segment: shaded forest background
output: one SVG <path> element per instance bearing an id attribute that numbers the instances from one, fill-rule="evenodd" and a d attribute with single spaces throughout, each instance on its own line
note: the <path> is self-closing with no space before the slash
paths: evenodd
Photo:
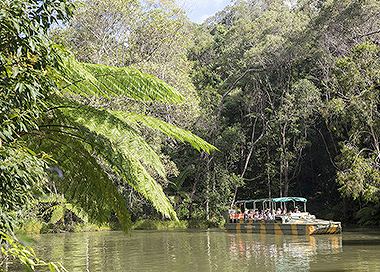
<path id="1" fill-rule="evenodd" d="M 72 230 L 76 223 L 116 224 L 115 228 L 129 229 L 132 223 L 140 219 L 179 219 L 205 226 L 223 226 L 223 216 L 235 200 L 287 196 L 301 196 L 309 199 L 308 210 L 322 218 L 339 220 L 347 224 L 380 225 L 380 0 L 255 0 L 235 1 L 200 25 L 190 22 L 184 10 L 173 0 L 159 1 L 119 0 L 64 1 L 6 0 L 1 5 L 0 74 L 0 171 L 1 180 L 0 227 L 12 233 L 15 226 L 38 225 L 46 231 Z"/>
<path id="2" fill-rule="evenodd" d="M 201 24 L 193 24 L 174 0 L 50 0 L 2 0 L 0 6 L 0 271 L 6 271 L 9 262 L 17 262 L 32 271 L 41 268 L 57 271 L 64 270 L 60 264 L 45 262 L 15 237 L 30 233 L 120 229 L 127 231 L 132 228 L 159 229 L 224 226 L 224 216 L 235 200 L 287 196 L 307 197 L 309 211 L 321 218 L 339 220 L 346 224 L 380 226 L 380 0 L 237 0 Z"/>
<path id="3" fill-rule="evenodd" d="M 218 225 L 225 211 L 235 199 L 274 197 L 293 195 L 309 198 L 309 209 L 318 216 L 353 223 L 376 225 L 380 224 L 380 40 L 380 2 L 375 0 L 355 1 L 310 0 L 296 1 L 264 0 L 236 1 L 200 25 L 190 23 L 183 10 L 172 1 L 110 1 L 94 0 L 83 2 L 74 14 L 74 19 L 63 29 L 53 31 L 54 38 L 71 49 L 81 61 L 118 66 L 132 66 L 157 76 L 172 85 L 184 95 L 186 103 L 180 106 L 164 106 L 156 104 L 129 104 L 143 113 L 153 113 L 173 124 L 178 124 L 196 133 L 219 149 L 211 155 L 195 152 L 191 148 L 149 131 L 145 133 L 146 138 L 163 157 L 170 179 L 160 180 L 180 219 L 208 220 Z M 149 204 L 130 188 L 125 188 L 129 208 L 135 217 L 155 218 L 159 216 Z"/>

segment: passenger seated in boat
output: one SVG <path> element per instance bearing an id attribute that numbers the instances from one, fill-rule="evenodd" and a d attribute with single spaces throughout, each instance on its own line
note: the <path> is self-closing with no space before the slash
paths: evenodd
<path id="1" fill-rule="evenodd" d="M 235 210 L 231 210 L 230 213 L 230 217 L 229 215 L 230 219 L 231 224 L 232 223 L 236 223 L 238 221 L 239 217 L 239 213 Z"/>
<path id="2" fill-rule="evenodd" d="M 254 210 L 250 210 L 249 215 L 249 219 L 254 219 L 255 213 L 255 211 Z"/>
<path id="3" fill-rule="evenodd" d="M 263 220 L 263 213 L 262 212 L 258 212 L 256 215 L 255 219 L 258 220 Z"/>
<path id="4" fill-rule="evenodd" d="M 293 212 L 294 213 L 301 213 L 299 209 L 298 208 L 297 206 Z"/>
<path id="5" fill-rule="evenodd" d="M 265 211 L 262 211 L 261 218 L 261 220 L 266 220 L 266 215 Z"/>
<path id="6" fill-rule="evenodd" d="M 266 216 L 266 220 L 270 220 L 271 216 L 271 210 L 268 209 L 265 214 Z"/>
<path id="7" fill-rule="evenodd" d="M 254 217 L 253 218 L 255 221 L 260 220 L 260 212 L 257 210 L 255 210 L 254 213 Z"/>
<path id="8" fill-rule="evenodd" d="M 282 209 L 280 208 L 278 208 L 276 212 L 276 215 L 281 215 L 282 213 Z"/>
<path id="9" fill-rule="evenodd" d="M 267 218 L 267 220 L 271 221 L 274 220 L 274 215 L 272 213 L 268 213 Z"/>
<path id="10" fill-rule="evenodd" d="M 247 222 L 249 217 L 249 211 L 247 208 L 244 212 L 244 221 Z"/>

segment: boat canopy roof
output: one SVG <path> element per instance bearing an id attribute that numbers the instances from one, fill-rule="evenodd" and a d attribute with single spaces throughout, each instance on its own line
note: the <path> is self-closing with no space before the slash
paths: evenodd
<path id="1" fill-rule="evenodd" d="M 274 198 L 273 197 L 272 202 L 289 202 L 293 201 L 300 202 L 307 202 L 307 199 L 300 197 L 283 197 L 279 198 Z"/>
<path id="2" fill-rule="evenodd" d="M 242 203 L 246 203 L 269 202 L 273 202 L 277 203 L 286 202 L 301 202 L 306 203 L 307 201 L 307 199 L 300 197 L 283 197 L 279 198 L 271 198 L 273 199 L 268 198 L 264 199 L 248 200 L 239 200 L 235 202 L 237 204 Z"/>

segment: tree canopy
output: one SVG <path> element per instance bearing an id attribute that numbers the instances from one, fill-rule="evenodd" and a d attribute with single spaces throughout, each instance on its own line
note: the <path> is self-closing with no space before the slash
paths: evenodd
<path id="1" fill-rule="evenodd" d="M 183 96 L 171 86 L 158 78 L 129 67 L 116 67 L 80 62 L 70 53 L 49 38 L 49 31 L 57 24 L 64 24 L 70 16 L 73 8 L 71 2 L 61 1 L 44 2 L 23 0 L 1 2 L 1 33 L 1 94 L 0 98 L 1 118 L 0 134 L 1 172 L 1 227 L 10 232 L 17 221 L 17 213 L 28 204 L 32 204 L 36 196 L 53 187 L 59 191 L 73 205 L 85 211 L 91 221 L 99 223 L 108 222 L 114 212 L 125 231 L 130 227 L 130 216 L 125 198 L 121 193 L 126 183 L 147 200 L 165 217 L 176 220 L 177 215 L 159 183 L 152 177 L 152 173 L 156 173 L 166 180 L 166 173 L 161 159 L 158 155 L 141 135 L 141 126 L 156 130 L 179 141 L 191 143 L 197 150 L 210 152 L 216 148 L 188 131 L 153 117 L 118 108 L 118 99 L 140 102 L 179 103 L 183 100 Z M 2 235 L 2 241 L 8 242 L 8 236 Z M 34 268 L 28 261 L 27 266 Z"/>
<path id="2" fill-rule="evenodd" d="M 379 0 L 304 0 L 300 1 L 260 0 L 235 1 L 202 24 L 192 24 L 175 1 L 127 1 L 113 0 L 69 1 L 3 0 L 0 4 L 0 197 L 0 212 L 1 240 L 23 250 L 10 234 L 26 211 L 41 204 L 51 222 L 65 221 L 65 212 L 99 224 L 117 220 L 126 231 L 136 218 L 157 218 L 203 220 L 214 226 L 223 224 L 223 214 L 236 199 L 276 197 L 298 195 L 308 198 L 312 212 L 334 219 L 363 224 L 379 224 L 378 209 L 380 193 L 380 81 L 380 41 Z M 30 254 L 23 260 L 35 260 L 35 254 Z"/>

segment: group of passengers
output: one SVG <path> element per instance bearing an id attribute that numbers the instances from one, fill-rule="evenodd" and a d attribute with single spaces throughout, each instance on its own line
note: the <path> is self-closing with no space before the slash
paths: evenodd
<path id="1" fill-rule="evenodd" d="M 243 220 L 246 222 L 250 220 L 257 221 L 263 220 L 266 221 L 274 221 L 276 216 L 288 215 L 292 213 L 300 213 L 300 212 L 297 206 L 294 210 L 295 211 L 287 211 L 286 207 L 283 208 L 285 209 L 279 208 L 276 210 L 267 208 L 260 211 L 257 209 L 243 209 L 244 211 L 243 212 L 239 209 L 230 210 L 229 215 L 230 222 L 234 223 L 239 222 Z"/>

